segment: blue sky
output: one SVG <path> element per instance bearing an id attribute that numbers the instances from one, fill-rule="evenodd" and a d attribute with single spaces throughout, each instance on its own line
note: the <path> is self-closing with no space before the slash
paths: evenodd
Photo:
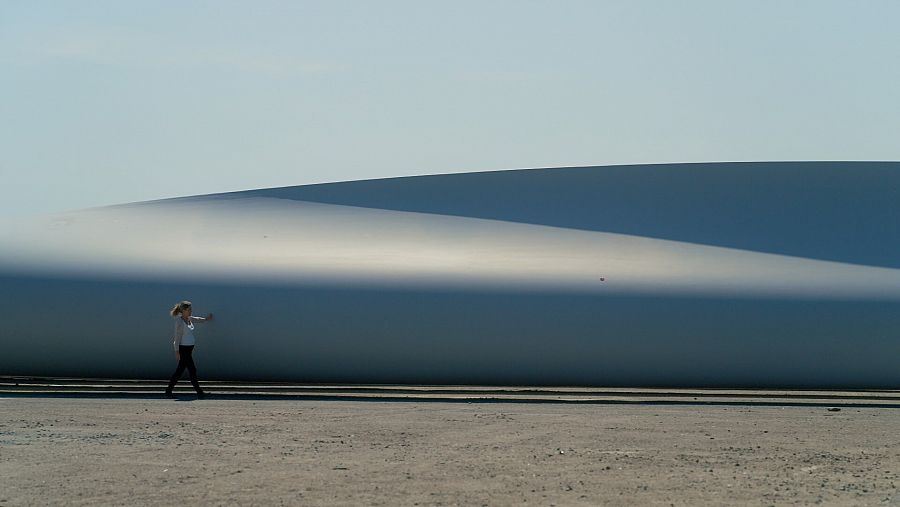
<path id="1" fill-rule="evenodd" d="M 758 1 L 382 1 L 260 2 L 0 1 L 0 215 L 13 216 L 148 199 L 264 187 L 406 175 L 557 166 L 740 160 L 900 160 L 900 41 L 896 29 L 900 2 Z"/>

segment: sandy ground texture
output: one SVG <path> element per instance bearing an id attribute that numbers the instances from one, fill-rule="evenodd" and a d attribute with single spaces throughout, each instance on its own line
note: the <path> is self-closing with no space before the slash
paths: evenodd
<path id="1" fill-rule="evenodd" d="M 690 505 L 808 505 L 900 505 L 900 408 L 845 407 L 838 412 L 819 407 L 519 403 L 232 399 L 96 399 L 81 397 L 0 396 L 0 506 L 58 504 L 89 505 L 169 505 L 179 503 L 230 505 Z"/>

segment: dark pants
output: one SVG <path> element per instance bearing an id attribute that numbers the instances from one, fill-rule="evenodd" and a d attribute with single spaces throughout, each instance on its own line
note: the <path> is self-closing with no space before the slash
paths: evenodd
<path id="1" fill-rule="evenodd" d="M 197 377 L 195 365 L 192 358 L 192 354 L 194 346 L 179 346 L 179 356 L 180 358 L 176 369 L 168 384 L 167 391 L 171 391 L 186 369 L 188 370 L 191 382 L 194 388 L 198 393 L 202 392 Z"/>

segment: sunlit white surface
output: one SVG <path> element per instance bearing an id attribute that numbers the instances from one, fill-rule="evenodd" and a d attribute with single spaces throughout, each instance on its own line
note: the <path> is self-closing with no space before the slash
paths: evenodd
<path id="1" fill-rule="evenodd" d="M 194 277 L 269 281 L 329 280 L 335 283 L 364 282 L 397 285 L 426 283 L 456 286 L 487 286 L 605 291 L 610 293 L 675 291 L 679 293 L 832 298 L 900 297 L 900 270 L 815 260 L 625 235 L 478 219 L 252 197 L 223 200 L 214 196 L 189 202 L 175 201 L 87 210 L 19 223 L 15 236 L 9 235 L 6 261 L 25 270 L 154 277 L 163 274 Z"/>

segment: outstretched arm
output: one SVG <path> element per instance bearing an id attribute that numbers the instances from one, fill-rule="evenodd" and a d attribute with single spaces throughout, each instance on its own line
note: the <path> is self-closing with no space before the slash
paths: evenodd
<path id="1" fill-rule="evenodd" d="M 201 322 L 205 322 L 210 321 L 213 319 L 213 315 L 214 314 L 210 313 L 205 317 L 191 316 L 190 318 L 195 321 Z"/>

